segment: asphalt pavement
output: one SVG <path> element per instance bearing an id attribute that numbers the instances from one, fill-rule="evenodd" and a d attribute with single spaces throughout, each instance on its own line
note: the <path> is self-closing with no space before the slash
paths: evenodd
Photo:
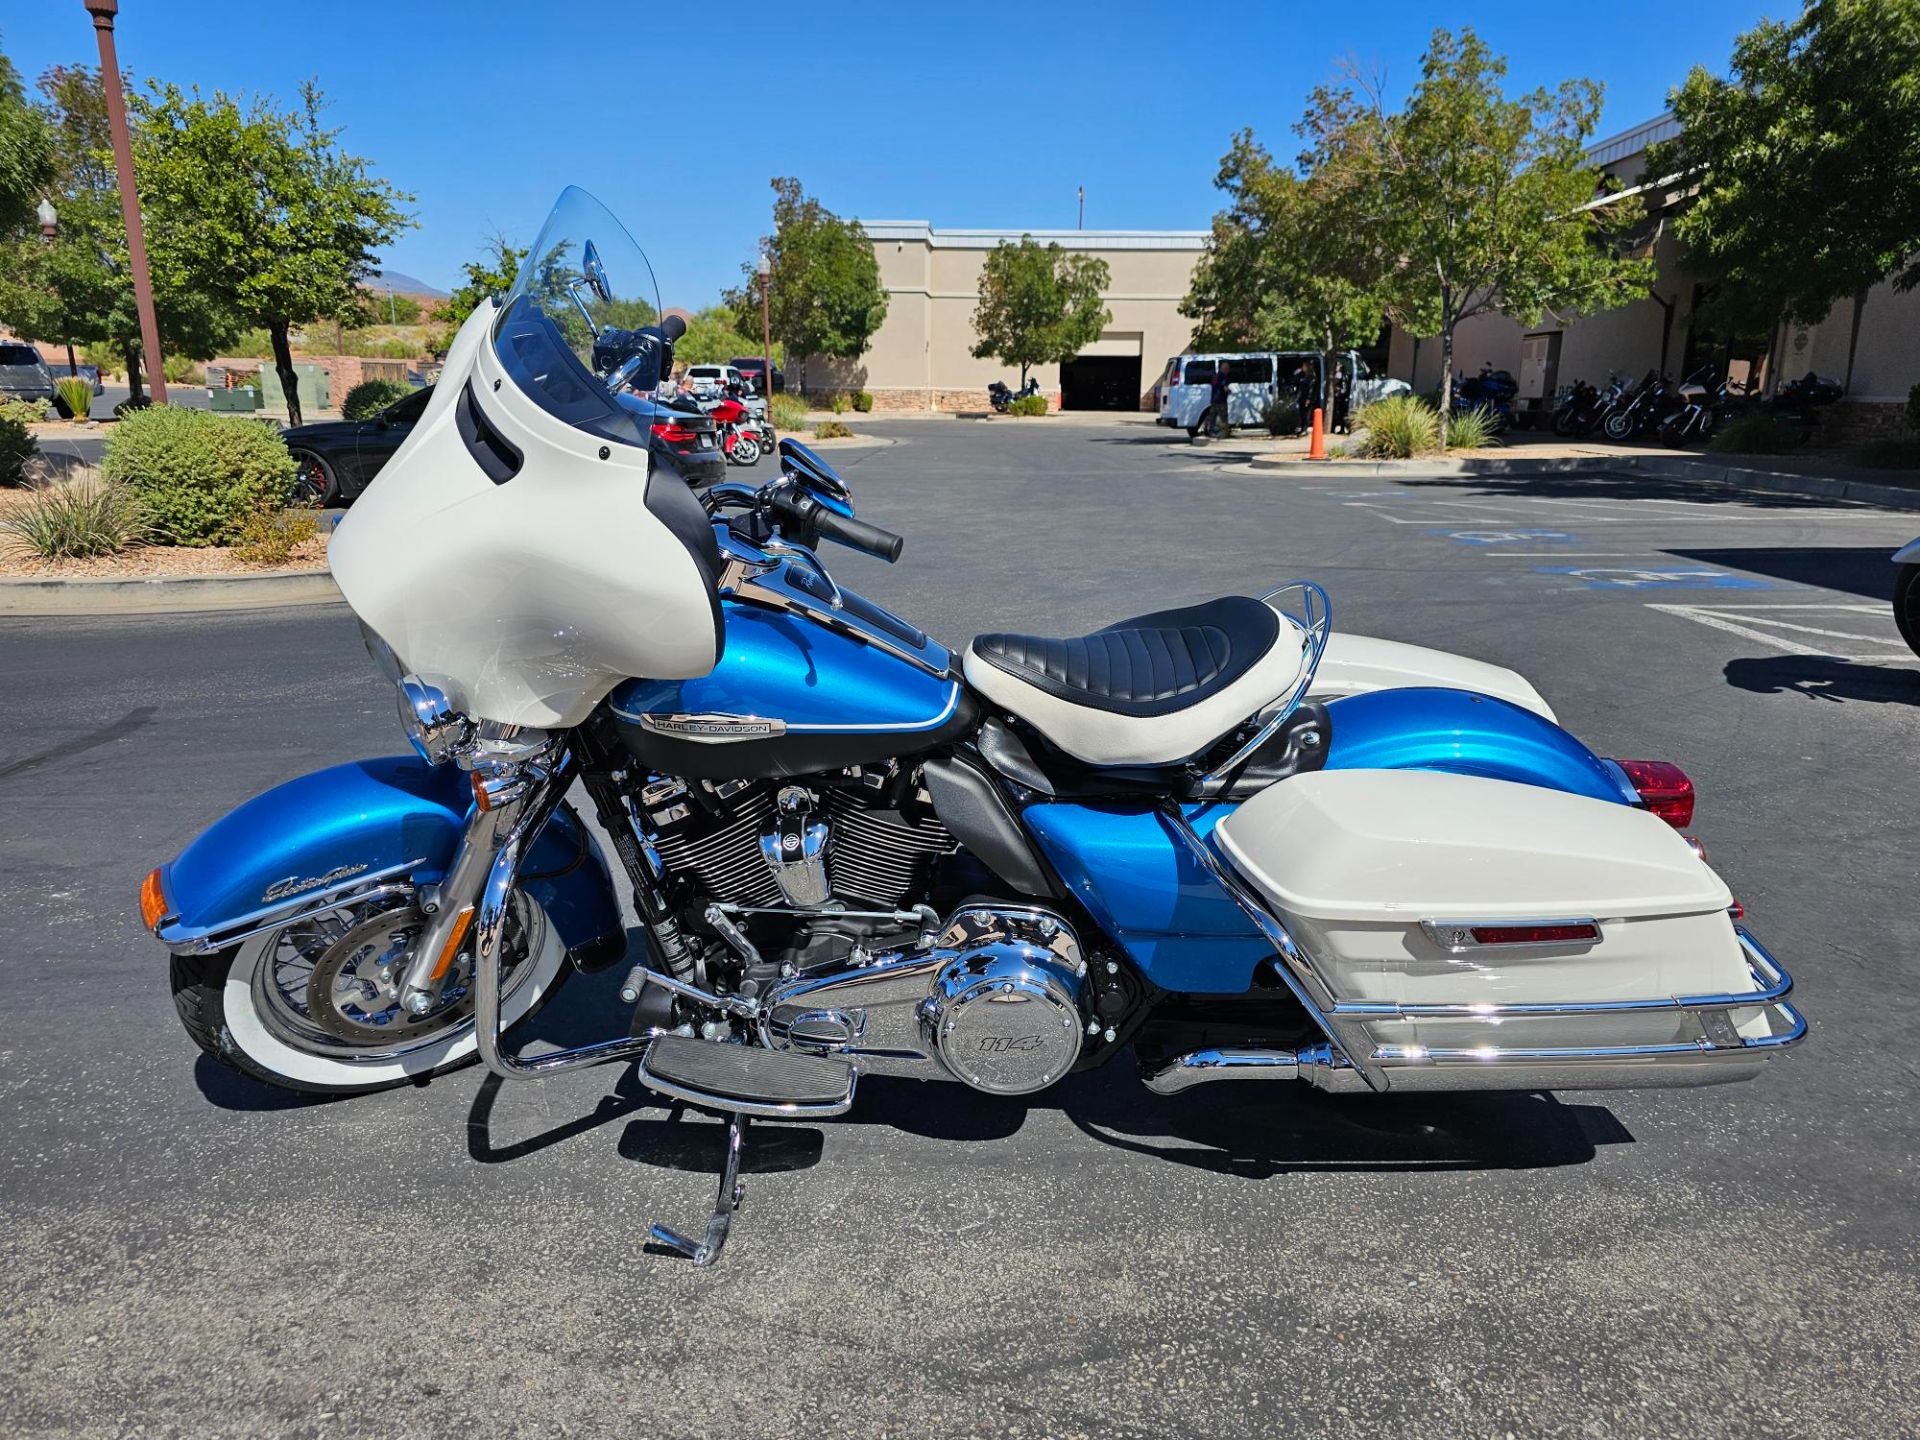
<path id="1" fill-rule="evenodd" d="M 836 574 L 956 646 L 977 630 L 1087 631 L 1120 617 L 1309 575 L 1329 588 L 1337 627 L 1457 650 L 1521 669 L 1598 751 L 1679 761 L 1700 785 L 1699 833 L 1765 942 L 1794 970 L 1813 1035 L 1754 1084 L 1695 1091 L 1329 1099 L 1298 1085 L 1204 1087 L 1164 1100 L 1141 1089 L 1126 1059 L 1022 1101 L 875 1079 L 842 1122 L 758 1126 L 733 1240 L 713 1271 L 642 1252 L 648 1221 L 697 1226 L 709 1207 L 721 1127 L 664 1109 L 615 1069 L 501 1087 L 475 1070 L 363 1100 L 317 1104 L 251 1084 L 196 1054 L 168 1003 L 165 956 L 136 917 L 139 878 L 222 812 L 266 786 L 340 759 L 403 748 L 390 698 L 343 607 L 144 619 L 0 621 L 0 1006 L 7 1018 L 0 1069 L 0 1434 L 1071 1436 L 1912 1436 L 1920 1409 L 1915 941 L 1920 669 L 1887 614 L 1891 551 L 1920 527 L 1913 515 L 1635 478 L 1276 479 L 1137 422 L 861 420 L 893 447 L 835 452 L 866 518 L 909 537 L 898 567 L 836 551 Z M 612 974 L 575 981 L 536 1025 L 542 1036 L 581 1039 L 619 1024 Z"/>

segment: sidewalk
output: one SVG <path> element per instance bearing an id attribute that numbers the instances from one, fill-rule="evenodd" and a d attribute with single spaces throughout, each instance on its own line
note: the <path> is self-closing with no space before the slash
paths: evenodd
<path id="1" fill-rule="evenodd" d="M 1398 473 L 1484 475 L 1549 472 L 1599 475 L 1635 473 L 1682 481 L 1854 501 L 1890 508 L 1920 510 L 1920 471 L 1875 469 L 1854 465 L 1831 453 L 1803 452 L 1787 455 L 1736 455 L 1513 432 L 1500 446 L 1408 460 L 1307 460 L 1307 437 L 1220 442 L 1203 452 L 1225 456 L 1237 449 L 1248 450 L 1253 464 L 1271 473 L 1290 475 L 1382 475 Z"/>

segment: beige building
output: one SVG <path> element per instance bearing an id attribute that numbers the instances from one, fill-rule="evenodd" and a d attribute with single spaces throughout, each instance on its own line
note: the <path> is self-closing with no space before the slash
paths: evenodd
<path id="1" fill-rule="evenodd" d="M 1145 404 L 1168 359 L 1188 348 L 1193 323 L 1177 311 L 1207 240 L 1208 231 L 1086 231 L 939 229 L 923 221 L 864 221 L 890 301 L 885 321 L 863 356 L 853 363 L 809 359 L 804 379 L 809 390 L 862 389 L 872 392 L 877 409 L 946 410 L 983 408 L 991 381 L 1017 385 L 1018 373 L 990 358 L 976 359 L 969 353 L 978 340 L 972 324 L 982 268 L 991 249 L 1027 236 L 1103 259 L 1111 272 L 1105 299 L 1112 318 L 1098 340 L 1065 364 L 1042 366 L 1031 372 L 1058 408 L 1136 410 Z"/>
<path id="2" fill-rule="evenodd" d="M 1587 155 L 1642 198 L 1647 212 L 1639 243 L 1658 263 L 1652 295 L 1617 309 L 1580 317 L 1545 316 L 1537 326 L 1523 327 L 1501 315 L 1478 316 L 1457 327 L 1455 339 L 1455 375 L 1472 375 L 1485 365 L 1510 371 L 1521 384 L 1520 405 L 1550 404 L 1557 387 L 1580 379 L 1600 386 L 1616 370 L 1636 378 L 1657 369 L 1681 378 L 1702 367 L 1763 390 L 1773 378 L 1793 380 L 1810 371 L 1848 383 L 1848 395 L 1824 427 L 1834 439 L 1849 440 L 1896 428 L 1911 386 L 1920 381 L 1920 291 L 1899 295 L 1885 282 L 1871 289 L 1862 305 L 1844 299 L 1816 326 L 1777 327 L 1772 334 L 1728 336 L 1694 319 L 1704 289 L 1682 266 L 1671 220 L 1688 201 L 1687 186 L 1645 174 L 1645 148 L 1679 133 L 1674 118 L 1667 114 L 1590 146 Z M 1390 340 L 1388 371 L 1424 392 L 1438 387 L 1442 352 L 1437 339 L 1417 339 L 1395 327 Z"/>

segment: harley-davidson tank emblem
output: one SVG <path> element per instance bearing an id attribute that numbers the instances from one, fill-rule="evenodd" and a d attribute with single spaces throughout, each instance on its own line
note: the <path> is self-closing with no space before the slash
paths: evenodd
<path id="1" fill-rule="evenodd" d="M 701 743 L 726 743 L 781 736 L 786 730 L 785 722 L 777 719 L 716 713 L 693 714 L 645 714 L 640 719 L 641 728 L 654 733 Z"/>
<path id="2" fill-rule="evenodd" d="M 355 864 L 338 867 L 320 876 L 310 878 L 288 877 L 270 885 L 261 897 L 263 903 L 271 903 L 279 899 L 311 890 L 331 886 L 368 870 L 367 864 Z"/>

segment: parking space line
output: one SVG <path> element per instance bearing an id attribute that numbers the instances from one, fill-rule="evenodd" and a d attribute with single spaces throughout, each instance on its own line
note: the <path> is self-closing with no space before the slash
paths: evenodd
<path id="1" fill-rule="evenodd" d="M 1899 662 L 1911 659 L 1911 652 L 1903 648 L 1880 651 L 1852 652 L 1807 643 L 1776 632 L 1782 629 L 1868 644 L 1895 645 L 1888 637 L 1830 630 L 1773 618 L 1765 612 L 1839 612 L 1845 614 L 1882 614 L 1891 623 L 1892 617 L 1889 607 L 1853 603 L 1707 606 L 1648 603 L 1648 609 L 1674 615 L 1794 654 L 1859 662 Z"/>

